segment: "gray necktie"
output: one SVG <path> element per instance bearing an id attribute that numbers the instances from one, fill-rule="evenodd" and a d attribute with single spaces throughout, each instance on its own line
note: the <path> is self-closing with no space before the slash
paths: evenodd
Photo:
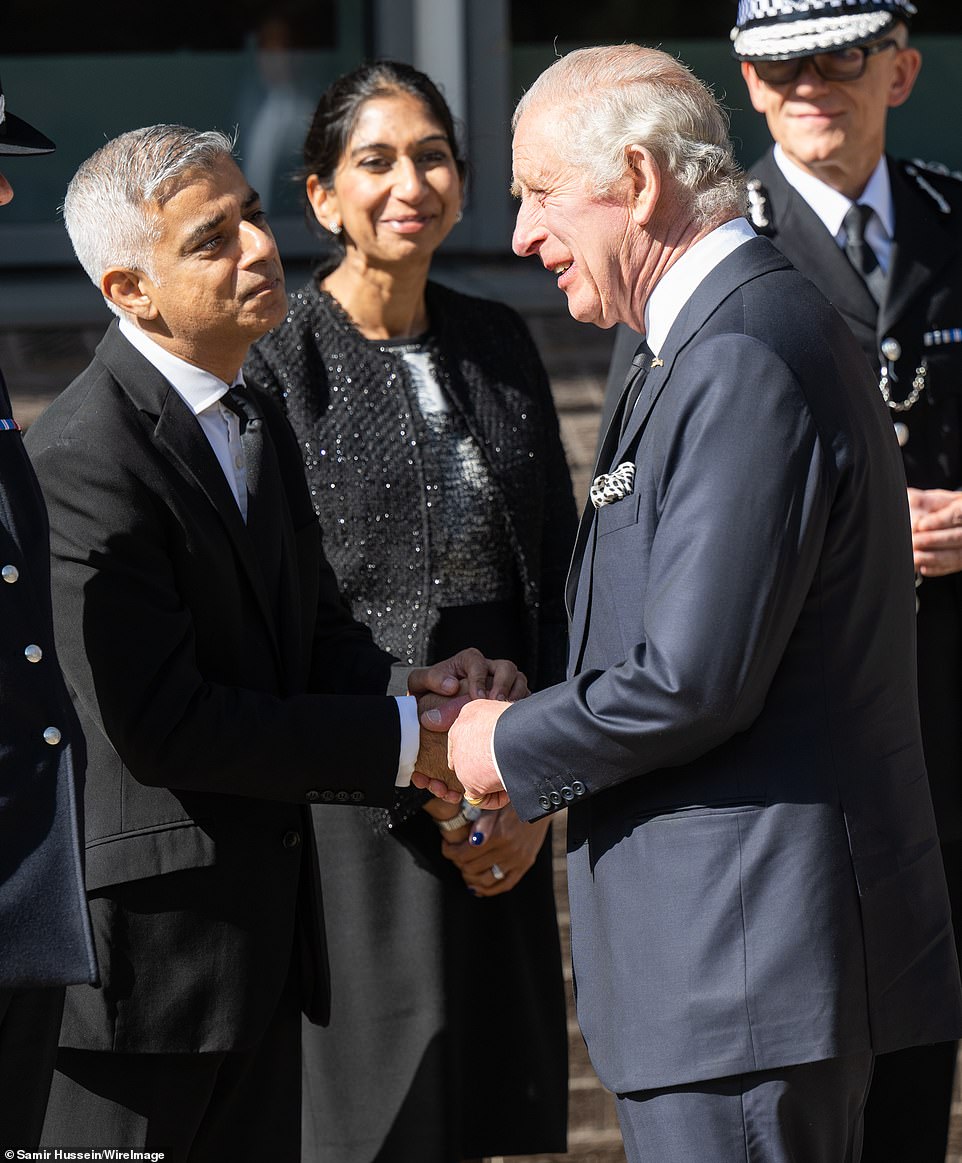
<path id="1" fill-rule="evenodd" d="M 863 280 L 876 303 L 881 303 L 885 293 L 886 276 L 879 264 L 877 256 L 865 239 L 865 230 L 874 212 L 870 206 L 863 204 L 853 204 L 846 213 L 843 222 L 846 234 L 845 252 L 851 264 Z"/>

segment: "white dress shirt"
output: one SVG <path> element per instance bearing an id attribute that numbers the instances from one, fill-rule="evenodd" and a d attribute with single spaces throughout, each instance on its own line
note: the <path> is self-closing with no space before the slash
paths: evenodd
<path id="1" fill-rule="evenodd" d="M 247 474 L 238 416 L 220 401 L 230 388 L 244 382 L 240 370 L 230 384 L 168 351 L 124 317 L 119 325 L 123 335 L 140 354 L 163 375 L 195 416 L 211 447 L 246 522 L 247 508 Z M 417 700 L 410 696 L 395 696 L 400 715 L 401 737 L 396 787 L 408 787 L 420 746 L 420 727 L 417 711 Z"/>
<path id="2" fill-rule="evenodd" d="M 852 200 L 802 169 L 789 159 L 778 144 L 774 149 L 774 159 L 786 180 L 812 209 L 841 248 L 845 247 L 846 233 L 843 224 L 844 216 L 853 204 Z M 865 240 L 875 254 L 880 268 L 887 275 L 890 263 L 894 232 L 894 207 L 887 164 L 884 155 L 879 160 L 857 203 L 870 206 L 874 212 L 866 225 Z"/>
<path id="3" fill-rule="evenodd" d="M 716 228 L 684 252 L 657 282 L 648 299 L 645 310 L 645 338 L 654 355 L 659 355 L 670 330 L 682 309 L 700 284 L 717 265 L 746 242 L 757 236 L 745 218 L 736 218 Z"/>

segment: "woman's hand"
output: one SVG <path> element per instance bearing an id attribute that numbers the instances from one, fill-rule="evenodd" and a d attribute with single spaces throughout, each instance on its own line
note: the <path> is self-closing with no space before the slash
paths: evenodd
<path id="1" fill-rule="evenodd" d="M 471 829 L 471 835 L 459 843 L 447 838 L 442 840 L 442 853 L 458 867 L 467 887 L 477 895 L 486 897 L 499 895 L 511 890 L 532 866 L 541 847 L 550 824 L 548 816 L 533 823 L 522 822 L 511 805 L 484 814 Z M 480 843 L 471 843 L 472 838 L 480 833 L 483 837 Z M 492 867 L 504 875 L 499 879 L 492 871 Z"/>

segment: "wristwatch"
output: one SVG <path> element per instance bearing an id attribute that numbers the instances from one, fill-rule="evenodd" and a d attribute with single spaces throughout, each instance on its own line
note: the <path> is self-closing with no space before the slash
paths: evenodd
<path id="1" fill-rule="evenodd" d="M 448 819 L 434 821 L 442 832 L 450 832 L 455 831 L 478 819 L 482 810 L 469 804 L 463 798 L 461 808 L 456 815 Z"/>

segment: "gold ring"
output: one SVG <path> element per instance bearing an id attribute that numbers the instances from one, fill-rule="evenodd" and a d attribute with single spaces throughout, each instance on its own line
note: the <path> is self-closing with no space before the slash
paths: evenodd
<path id="1" fill-rule="evenodd" d="M 484 796 L 476 798 L 470 796 L 465 793 L 464 798 L 468 804 L 474 807 L 481 805 L 484 801 L 485 797 Z"/>

